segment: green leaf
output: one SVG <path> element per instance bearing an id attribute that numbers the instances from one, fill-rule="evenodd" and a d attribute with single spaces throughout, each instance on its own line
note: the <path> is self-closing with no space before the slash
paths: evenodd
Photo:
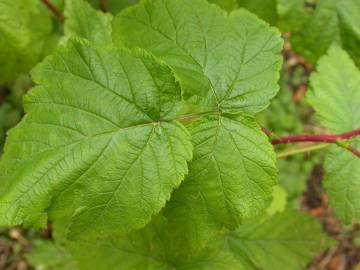
<path id="1" fill-rule="evenodd" d="M 360 6 L 359 1 L 355 0 L 345 0 L 339 2 L 340 10 L 339 8 L 339 13 L 340 33 L 342 41 L 342 45 L 354 60 L 358 67 L 360 67 L 360 54 L 359 50 L 360 42 Z"/>
<path id="2" fill-rule="evenodd" d="M 187 246 L 202 247 L 209 239 L 210 232 L 220 226 L 236 227 L 243 218 L 256 215 L 264 209 L 265 202 L 271 195 L 272 187 L 276 181 L 276 170 L 273 149 L 264 135 L 251 117 L 229 115 L 224 112 L 238 112 L 253 113 L 263 110 L 277 91 L 278 71 L 281 65 L 281 55 L 282 41 L 278 32 L 244 10 L 232 12 L 228 17 L 225 12 L 203 0 L 168 1 L 148 0 L 120 13 L 114 21 L 113 32 L 114 43 L 144 48 L 163 60 L 173 68 L 178 79 L 183 88 L 185 99 L 200 106 L 203 110 L 213 112 L 188 126 L 195 146 L 194 153 L 195 159 L 192 163 L 188 179 L 173 196 L 166 213 L 175 234 Z"/>
<path id="3" fill-rule="evenodd" d="M 313 257 L 317 251 L 324 249 L 330 246 L 331 242 L 323 233 L 320 224 L 312 217 L 296 212 L 288 210 L 280 214 L 275 215 L 270 219 L 256 222 L 255 220 L 238 228 L 235 233 L 231 233 L 227 241 L 230 250 L 239 257 L 248 257 L 257 268 L 267 270 L 295 270 L 302 269 Z"/>
<path id="4" fill-rule="evenodd" d="M 64 29 L 66 38 L 73 37 L 78 37 L 86 39 L 100 46 L 103 45 L 111 45 L 112 41 L 111 34 L 111 29 L 112 15 L 103 13 L 92 8 L 89 3 L 88 3 L 83 0 L 67 0 L 66 3 L 64 13 L 66 19 Z"/>
<path id="5" fill-rule="evenodd" d="M 328 129 L 332 134 L 341 133 L 360 128 L 360 72 L 351 59 L 340 47 L 334 46 L 329 51 L 327 55 L 320 59 L 316 72 L 311 77 L 311 90 L 308 94 L 308 101 L 315 108 L 317 117 L 322 125 Z M 352 222 L 353 219 L 360 220 L 360 159 L 355 156 L 351 153 L 337 146 L 333 146 L 325 162 L 325 167 L 326 173 L 324 181 L 324 185 L 329 195 L 330 202 L 336 214 L 344 222 L 348 224 Z M 360 148 L 360 139 L 355 139 L 349 142 L 356 147 Z"/>
<path id="6" fill-rule="evenodd" d="M 33 246 L 30 252 L 26 254 L 26 259 L 35 269 L 40 270 L 77 270 L 78 268 L 76 264 L 68 250 L 61 246 L 57 245 L 51 241 L 45 240 L 37 240 L 32 242 Z"/>
<path id="7" fill-rule="evenodd" d="M 96 48 L 84 43 L 72 42 L 65 48 L 48 58 L 33 71 L 33 79 L 38 85 L 25 96 L 25 119 L 11 132 L 5 147 L 5 153 L 0 164 L 1 179 L 0 223 L 10 225 L 23 224 L 27 226 L 43 225 L 49 212 L 53 218 L 73 216 L 71 230 L 72 235 L 99 236 L 120 233 L 142 226 L 165 205 L 173 189 L 179 185 L 187 171 L 186 161 L 191 160 L 192 148 L 188 132 L 176 119 L 181 109 L 180 89 L 174 78 L 171 70 L 143 52 L 139 51 L 132 53 L 124 49 L 110 48 L 105 50 Z"/>
<path id="8" fill-rule="evenodd" d="M 233 10 L 238 7 L 237 2 L 237 0 L 207 0 L 210 2 L 208 3 L 213 3 L 218 5 L 219 6 L 223 9 L 229 12 Z"/>
<path id="9" fill-rule="evenodd" d="M 195 104 L 203 106 L 205 110 L 219 110 L 226 112 L 239 110 L 250 113 L 259 112 L 268 106 L 270 98 L 274 96 L 278 90 L 277 82 L 279 78 L 278 72 L 281 66 L 282 58 L 280 54 L 282 47 L 282 40 L 278 31 L 244 10 L 233 11 L 229 16 L 219 8 L 214 5 L 210 5 L 204 0 L 186 0 L 182 1 L 158 0 L 145 0 L 138 5 L 124 11 L 115 18 L 113 29 L 113 39 L 116 44 L 123 44 L 129 47 L 140 47 L 147 50 L 164 61 L 173 68 L 177 77 L 183 88 L 185 98 Z"/>
<path id="10" fill-rule="evenodd" d="M 279 26 L 282 31 L 287 31 L 291 32 L 291 43 L 295 51 L 303 56 L 314 65 L 321 56 L 325 54 L 329 48 L 333 43 L 342 44 L 347 51 L 354 57 L 356 63 L 360 63 L 360 56 L 358 48 L 360 41 L 360 2 L 356 0 L 345 0 L 341 1 L 333 0 L 317 0 L 313 5 L 309 5 L 306 0 L 295 0 L 291 1 L 285 0 L 278 0 L 278 11 L 280 19 Z"/>
<path id="11" fill-rule="evenodd" d="M 282 186 L 278 185 L 273 188 L 272 196 L 272 200 L 271 203 L 267 209 L 266 210 L 267 215 L 271 216 L 279 212 L 281 212 L 285 210 L 287 203 L 287 195 L 286 191 Z"/>
<path id="12" fill-rule="evenodd" d="M 139 231 L 135 231 L 126 236 L 115 238 L 111 238 L 95 243 L 71 243 L 70 248 L 74 255 L 81 269 L 91 270 L 104 269 L 111 270 L 116 269 L 129 270 L 136 269 L 159 270 L 216 270 L 220 269 L 229 270 L 240 270 L 244 269 L 238 260 L 230 253 L 215 249 L 207 249 L 197 254 L 192 254 L 188 252 L 188 256 L 184 257 L 177 256 L 176 252 L 185 248 L 180 245 L 169 247 L 174 244 L 167 235 L 165 220 L 159 219 L 154 221 L 143 229 Z"/>
<path id="13" fill-rule="evenodd" d="M 52 33 L 51 14 L 45 10 L 40 1 L 32 0 L 19 0 L 15 1 L 9 0 L 2 0 L 0 3 L 0 84 L 8 83 L 15 79 L 21 73 L 26 73 L 38 62 L 51 51 L 57 41 L 57 35 Z"/>
<path id="14" fill-rule="evenodd" d="M 277 172 L 275 164 L 275 155 L 267 137 L 255 123 L 252 118 L 239 115 L 237 118 L 221 117 L 215 115 L 201 118 L 187 126 L 191 134 L 194 147 L 194 158 L 190 165 L 188 178 L 173 195 L 171 200 L 165 210 L 166 215 L 172 225 L 175 235 L 189 246 L 206 244 L 210 237 L 210 232 L 218 227 L 225 226 L 234 228 L 241 223 L 243 219 L 253 217 L 259 214 L 264 210 L 267 201 L 271 198 L 272 188 L 276 183 Z"/>
<path id="15" fill-rule="evenodd" d="M 278 16 L 277 13 L 277 0 L 237 0 L 239 7 L 242 7 L 247 9 L 251 12 L 255 14 L 260 18 L 266 21 L 270 24 L 273 25 L 277 25 Z"/>

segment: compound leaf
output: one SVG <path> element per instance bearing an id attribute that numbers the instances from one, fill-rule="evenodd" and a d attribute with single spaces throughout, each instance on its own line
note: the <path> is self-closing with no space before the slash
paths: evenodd
<path id="1" fill-rule="evenodd" d="M 188 131 L 175 119 L 181 109 L 180 89 L 169 68 L 159 63 L 142 51 L 131 53 L 124 49 L 110 48 L 106 50 L 100 50 L 85 43 L 71 42 L 67 47 L 48 58 L 34 70 L 33 77 L 38 86 L 31 90 L 25 98 L 25 119 L 10 133 L 0 167 L 2 182 L 0 208 L 0 223 L 9 225 L 24 224 L 28 226 L 43 225 L 49 212 L 55 218 L 74 215 L 71 229 L 72 235 L 98 236 L 127 231 L 144 225 L 154 213 L 158 212 L 169 198 L 173 188 L 178 186 L 187 172 L 186 161 L 190 160 L 192 148 Z"/>
<path id="2" fill-rule="evenodd" d="M 322 125 L 327 128 L 333 133 L 341 133 L 360 128 L 360 72 L 346 52 L 336 45 L 329 50 L 327 55 L 320 59 L 316 72 L 311 77 L 311 90 L 308 94 L 308 99 L 311 105 L 315 108 L 317 117 Z M 336 214 L 346 223 L 351 223 L 352 219 L 360 220 L 360 159 L 349 152 L 334 145 L 326 159 L 325 166 L 326 173 L 324 183 L 326 189 L 329 195 L 330 202 Z M 360 147 L 360 143 L 359 139 L 355 139 L 349 143 L 356 147 Z"/>

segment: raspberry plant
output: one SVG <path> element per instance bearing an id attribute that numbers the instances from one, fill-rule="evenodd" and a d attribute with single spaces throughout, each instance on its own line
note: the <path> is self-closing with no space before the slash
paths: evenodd
<path id="1" fill-rule="evenodd" d="M 360 220 L 360 140 L 360 98 L 358 61 L 352 47 L 358 38 L 357 34 L 346 32 L 343 39 L 335 39 L 316 50 L 311 49 L 312 36 L 298 44 L 297 36 L 306 36 L 300 31 L 310 31 L 285 12 L 284 1 L 266 1 L 269 12 L 259 9 L 260 1 L 218 2 L 231 13 L 203 0 L 145 0 L 124 9 L 114 1 L 101 1 L 102 10 L 123 10 L 115 16 L 96 10 L 84 0 L 67 0 L 63 8 L 60 2 L 26 0 L 12 1 L 0 0 L 1 68 L 0 81 L 9 84 L 20 73 L 26 73 L 38 62 L 30 73 L 34 86 L 24 97 L 25 115 L 19 124 L 9 132 L 0 165 L 0 224 L 4 226 L 23 226 L 27 228 L 41 228 L 52 222 L 55 243 L 42 243 L 28 259 L 35 264 L 45 264 L 46 269 L 267 269 L 302 269 L 317 251 L 328 248 L 332 243 L 314 219 L 286 205 L 286 193 L 277 183 L 276 145 L 306 141 L 323 143 L 316 148 L 330 147 L 326 156 L 324 185 L 335 213 L 346 224 Z M 256 115 L 267 108 L 279 89 L 283 42 L 280 31 L 246 10 L 236 7 L 245 7 L 273 25 L 294 27 L 294 49 L 309 45 L 304 56 L 314 63 L 321 57 L 311 78 L 307 99 L 316 112 L 317 119 L 327 133 L 278 137 L 259 125 Z M 335 7 L 333 12 L 345 12 L 352 5 L 360 10 L 359 4 L 349 0 Z M 56 263 L 42 262 L 42 254 L 66 254 Z M 317 10 L 306 16 L 318 17 L 323 4 L 334 1 L 319 1 Z M 341 25 L 349 23 L 353 16 L 348 13 Z M 287 3 L 302 5 L 306 1 L 294 0 Z M 63 25 L 64 34 L 54 31 Z M 299 148 L 298 152 L 312 150 Z"/>

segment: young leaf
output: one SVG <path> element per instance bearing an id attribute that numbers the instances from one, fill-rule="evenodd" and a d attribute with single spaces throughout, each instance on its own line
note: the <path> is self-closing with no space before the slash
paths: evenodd
<path id="1" fill-rule="evenodd" d="M 5 153 L 0 164 L 1 180 L 0 223 L 10 225 L 42 225 L 48 213 L 52 214 L 54 218 L 74 215 L 72 221 L 72 233 L 75 237 L 80 233 L 86 236 L 98 236 L 118 233 L 143 226 L 156 213 L 163 207 L 170 196 L 172 189 L 178 186 L 187 172 L 186 161 L 190 160 L 192 148 L 188 132 L 176 119 L 180 110 L 180 89 L 169 68 L 159 63 L 142 51 L 131 53 L 124 49 L 110 48 L 106 50 L 93 47 L 85 43 L 71 42 L 68 46 L 47 59 L 34 70 L 33 77 L 37 85 L 25 98 L 26 117 L 10 134 L 5 149 Z"/>
<path id="2" fill-rule="evenodd" d="M 111 34 L 111 27 L 112 15 L 97 11 L 91 7 L 89 3 L 88 3 L 83 0 L 67 0 L 66 3 L 64 12 L 65 18 L 65 24 L 64 29 L 66 38 L 74 37 L 78 37 L 86 39 L 100 46 L 103 45 L 111 45 L 112 41 Z"/>
<path id="3" fill-rule="evenodd" d="M 351 59 L 340 47 L 334 46 L 329 51 L 327 55 L 320 59 L 316 72 L 311 77 L 311 90 L 308 94 L 308 100 L 315 110 L 320 123 L 332 133 L 341 133 L 350 131 L 360 127 L 360 72 Z M 325 162 L 325 167 L 326 173 L 324 181 L 324 185 L 329 195 L 330 202 L 337 216 L 339 216 L 343 222 L 349 224 L 353 219 L 360 220 L 360 159 L 355 156 L 351 153 L 337 146 L 333 146 Z M 360 147 L 360 139 L 353 139 L 350 143 L 356 147 Z"/>
<path id="4" fill-rule="evenodd" d="M 240 226 L 234 233 L 231 233 L 227 241 L 230 250 L 239 257 L 247 257 L 258 269 L 271 270 L 295 270 L 302 269 L 315 254 L 319 250 L 329 247 L 331 241 L 323 234 L 320 224 L 310 216 L 292 211 L 286 210 L 285 212 L 275 215 L 268 220 L 256 222 L 256 221 Z"/>
<path id="5" fill-rule="evenodd" d="M 173 68 L 178 79 L 182 85 L 185 97 L 193 103 L 204 106 L 206 110 L 239 111 L 254 113 L 262 110 L 268 106 L 270 98 L 274 96 L 278 90 L 279 71 L 282 59 L 280 54 L 282 47 L 282 41 L 278 31 L 259 20 L 253 15 L 243 10 L 234 11 L 229 16 L 219 8 L 214 5 L 210 5 L 204 0 L 165 1 L 155 0 L 146 0 L 137 5 L 122 12 L 114 19 L 113 33 L 114 43 L 123 44 L 129 47 L 142 47 L 163 60 Z"/>

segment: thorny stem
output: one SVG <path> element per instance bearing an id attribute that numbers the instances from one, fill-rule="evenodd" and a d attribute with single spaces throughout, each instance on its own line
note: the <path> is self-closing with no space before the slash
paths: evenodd
<path id="1" fill-rule="evenodd" d="M 52 12 L 55 17 L 60 18 L 58 19 L 62 21 L 64 20 L 64 16 L 63 15 L 54 5 L 47 0 L 41 0 L 44 5 Z"/>
<path id="2" fill-rule="evenodd" d="M 360 158 L 360 151 L 353 146 L 343 141 L 360 135 L 360 128 L 352 131 L 340 134 L 331 135 L 327 134 L 313 135 L 295 135 L 289 136 L 273 139 L 271 141 L 273 145 L 286 144 L 301 142 L 314 142 L 333 143 L 338 145 L 349 151 L 355 155 Z M 285 152 L 280 156 L 282 157 L 298 153 L 305 152 L 319 148 L 312 146 L 310 149 L 305 147 L 306 148 L 299 148 L 295 151 L 291 151 Z M 271 132 L 264 128 L 263 129 L 264 133 L 266 133 L 270 138 L 273 137 Z"/>

